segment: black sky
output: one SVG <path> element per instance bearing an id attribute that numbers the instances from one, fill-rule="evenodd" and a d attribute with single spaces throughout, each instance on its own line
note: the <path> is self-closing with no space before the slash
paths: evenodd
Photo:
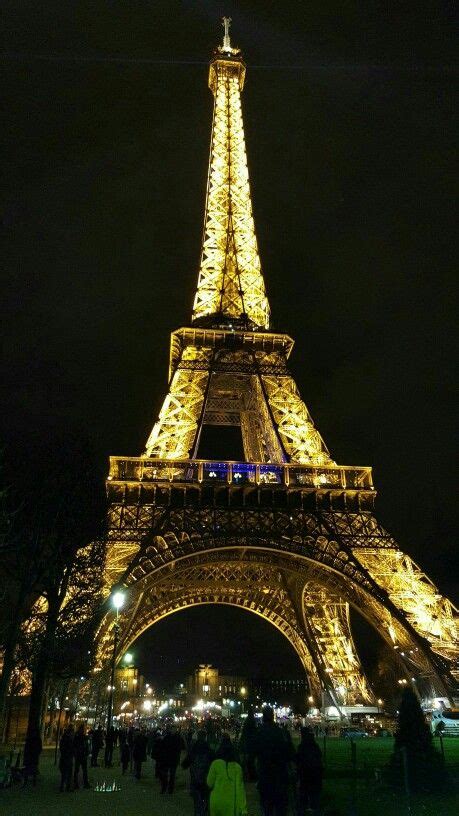
<path id="1" fill-rule="evenodd" d="M 245 52 L 248 71 L 243 103 L 255 215 L 262 262 L 275 326 L 296 338 L 292 367 L 302 394 L 334 458 L 344 464 L 372 464 L 378 493 L 378 516 L 445 591 L 457 598 L 457 521 L 453 502 L 455 287 L 453 270 L 452 153 L 452 90 L 456 74 L 452 64 L 449 3 L 304 2 L 90 2 L 50 3 L 5 2 L 2 68 L 6 98 L 2 232 L 5 240 L 4 315 L 5 357 L 1 419 L 7 441 L 29 428 L 39 435 L 67 426 L 89 435 L 101 463 L 111 454 L 140 454 L 167 387 L 168 333 L 189 320 L 199 256 L 212 104 L 205 65 L 221 33 L 219 19 L 225 12 L 233 18 L 233 39 Z M 263 660 L 271 648 L 269 636 L 260 637 Z M 226 619 L 224 610 L 213 610 L 220 627 Z M 260 633 L 256 619 L 246 624 L 254 636 Z"/>

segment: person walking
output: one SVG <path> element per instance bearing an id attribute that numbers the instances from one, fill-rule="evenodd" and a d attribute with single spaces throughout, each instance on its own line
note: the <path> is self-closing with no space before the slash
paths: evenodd
<path id="1" fill-rule="evenodd" d="M 98 767 L 98 759 L 99 753 L 104 744 L 102 728 L 99 726 L 92 732 L 91 749 L 91 767 Z"/>
<path id="2" fill-rule="evenodd" d="M 234 747 L 228 734 L 224 734 L 215 759 L 210 766 L 207 777 L 207 784 L 210 789 L 210 805 L 209 816 L 246 816 L 247 812 L 246 794 L 244 785 L 242 767 L 236 760 L 236 755 Z"/>
<path id="3" fill-rule="evenodd" d="M 88 739 L 85 730 L 84 724 L 80 724 L 77 729 L 73 742 L 73 751 L 75 763 L 74 768 L 74 788 L 75 790 L 79 788 L 79 772 L 81 767 L 83 780 L 83 785 L 85 789 L 89 789 L 88 770 L 87 763 L 89 750 L 88 747 Z"/>
<path id="4" fill-rule="evenodd" d="M 213 753 L 207 741 L 207 732 L 203 729 L 198 732 L 196 742 L 190 742 L 188 752 L 181 766 L 184 769 L 190 768 L 190 792 L 193 799 L 194 807 L 194 816 L 208 816 L 209 792 L 207 785 L 207 776 L 213 757 Z"/>
<path id="5" fill-rule="evenodd" d="M 172 794 L 174 790 L 176 772 L 180 759 L 181 752 L 184 746 L 182 738 L 178 732 L 170 725 L 166 727 L 166 732 L 158 748 L 157 766 L 159 765 L 158 771 L 161 784 L 161 794 L 167 793 Z"/>
<path id="6" fill-rule="evenodd" d="M 301 740 L 295 757 L 297 766 L 297 810 L 298 816 L 305 816 L 307 810 L 311 810 L 314 816 L 319 816 L 320 810 L 320 798 L 322 787 L 323 768 L 321 750 L 315 739 L 311 728 L 301 727 Z"/>
<path id="7" fill-rule="evenodd" d="M 147 736 L 140 730 L 134 735 L 132 754 L 134 765 L 134 774 L 136 779 L 140 780 L 141 776 L 142 764 L 147 758 Z"/>
<path id="8" fill-rule="evenodd" d="M 73 725 L 68 725 L 65 729 L 60 741 L 59 747 L 60 753 L 59 768 L 61 775 L 60 792 L 71 790 L 71 786 L 74 752 L 73 753 L 74 730 Z"/>
<path id="9" fill-rule="evenodd" d="M 286 816 L 288 807 L 289 777 L 289 763 L 293 758 L 291 743 L 286 740 L 281 728 L 274 721 L 274 713 L 272 708 L 266 706 L 263 710 L 263 719 L 262 724 L 257 730 L 255 745 L 255 751 L 257 762 L 258 788 L 261 808 L 263 816 Z"/>
<path id="10" fill-rule="evenodd" d="M 115 740 L 115 734 L 113 726 L 111 726 L 107 731 L 105 739 L 105 745 L 104 766 L 107 768 L 111 768 L 113 764 L 113 752 Z"/>
<path id="11" fill-rule="evenodd" d="M 120 761 L 122 769 L 122 773 L 124 776 L 130 763 L 131 753 L 130 748 L 127 739 L 127 735 L 125 734 L 120 736 Z"/>
<path id="12" fill-rule="evenodd" d="M 156 779 L 160 780 L 161 776 L 160 768 L 161 766 L 161 756 L 162 736 L 160 731 L 156 730 L 151 737 L 149 742 L 150 742 L 149 752 L 151 757 L 155 764 L 154 775 Z"/>
<path id="13" fill-rule="evenodd" d="M 257 727 L 254 715 L 253 709 L 250 708 L 242 728 L 239 743 L 239 749 L 242 761 L 242 765 L 244 772 L 244 776 L 246 780 L 252 782 L 256 780 L 255 754 Z"/>
<path id="14" fill-rule="evenodd" d="M 22 787 L 26 787 L 29 775 L 32 779 L 33 786 L 35 786 L 38 772 L 38 768 L 39 758 L 42 751 L 42 742 L 40 734 L 37 728 L 32 728 L 27 734 L 24 749 L 24 758 L 23 781 Z"/>

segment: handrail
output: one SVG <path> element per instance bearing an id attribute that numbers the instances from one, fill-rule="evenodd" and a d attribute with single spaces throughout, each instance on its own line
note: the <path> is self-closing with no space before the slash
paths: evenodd
<path id="1" fill-rule="evenodd" d="M 293 463 L 266 463 L 195 459 L 179 460 L 156 459 L 149 457 L 111 457 L 108 481 L 139 482 L 200 483 L 221 483 L 229 485 L 255 485 L 263 487 L 275 486 L 300 487 L 318 490 L 373 490 L 372 472 L 370 467 L 324 465 L 316 466 Z"/>

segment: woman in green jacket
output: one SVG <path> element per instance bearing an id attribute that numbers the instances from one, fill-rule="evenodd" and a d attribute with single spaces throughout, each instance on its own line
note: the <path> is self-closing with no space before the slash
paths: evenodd
<path id="1" fill-rule="evenodd" d="M 246 816 L 247 812 L 246 796 L 241 765 L 236 760 L 235 750 L 228 735 L 224 735 L 216 758 L 210 766 L 207 778 L 207 784 L 211 791 L 210 798 L 210 816 Z"/>

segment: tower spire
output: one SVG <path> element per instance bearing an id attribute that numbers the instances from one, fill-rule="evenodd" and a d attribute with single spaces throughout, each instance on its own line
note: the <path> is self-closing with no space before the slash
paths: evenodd
<path id="1" fill-rule="evenodd" d="M 223 50 L 227 51 L 231 51 L 231 47 L 229 31 L 230 25 L 232 21 L 230 17 L 222 17 L 222 23 L 224 30 L 223 46 Z"/>
<path id="2" fill-rule="evenodd" d="M 201 259 L 196 293 L 193 310 L 193 324 L 211 326 L 234 324 L 250 329 L 269 329 L 269 307 L 262 275 L 252 210 L 240 95 L 243 88 L 246 70 L 240 49 L 231 45 L 229 31 L 230 17 L 223 17 L 224 43 L 215 50 L 209 69 L 209 86 L 214 96 L 214 109 Z"/>

